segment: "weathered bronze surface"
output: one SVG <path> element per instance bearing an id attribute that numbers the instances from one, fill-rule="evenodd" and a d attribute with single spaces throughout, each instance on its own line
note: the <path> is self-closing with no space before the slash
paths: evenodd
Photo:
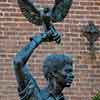
<path id="1" fill-rule="evenodd" d="M 29 73 L 27 62 L 34 51 L 42 42 L 46 42 L 48 41 L 50 42 L 55 41 L 58 43 L 60 43 L 61 39 L 61 37 L 60 33 L 57 32 L 52 24 L 52 22 L 55 22 L 62 21 L 68 11 L 71 4 L 72 0 L 57 0 L 55 1 L 55 5 L 51 11 L 49 8 L 45 8 L 43 12 L 38 11 L 30 1 L 31 0 L 18 0 L 18 2 L 20 6 L 22 11 L 27 19 L 31 22 L 37 25 L 41 25 L 42 24 L 44 25 L 44 29 L 45 31 L 34 36 L 30 40 L 16 55 L 13 60 L 13 64 L 17 82 L 18 84 L 18 92 L 20 99 L 21 100 L 64 100 L 64 97 L 62 92 L 65 87 L 70 87 L 74 77 L 73 74 L 73 62 L 71 57 L 67 54 L 54 54 L 48 55 L 43 64 L 43 69 L 44 75 L 47 81 L 47 85 L 42 89 L 39 88 L 37 84 L 35 79 L 31 76 L 30 71 Z"/>
<path id="2" fill-rule="evenodd" d="M 30 22 L 36 25 L 43 25 L 45 31 L 46 31 L 50 30 L 51 27 L 54 28 L 53 24 L 51 23 L 55 22 L 59 22 L 63 20 L 67 14 L 71 6 L 72 2 L 72 0 L 55 0 L 55 3 L 53 8 L 45 7 L 41 10 L 42 9 L 38 9 L 36 6 L 35 8 L 34 1 L 30 0 L 17 0 L 20 8 L 23 14 L 29 22 Z M 56 32 L 56 29 L 54 33 L 53 31 L 54 34 L 58 34 L 60 33 Z M 61 42 L 56 41 L 56 43 L 60 44 L 59 43 Z"/>
<path id="3" fill-rule="evenodd" d="M 34 4 L 34 0 L 33 1 L 31 0 L 17 0 L 20 8 L 21 8 L 21 10 L 23 14 L 27 19 L 28 21 L 34 24 L 38 25 L 42 25 L 45 20 L 42 18 L 46 17 L 50 22 L 58 22 L 62 21 L 65 17 L 67 15 L 72 3 L 72 0 L 55 0 L 55 3 L 53 8 L 45 7 L 44 7 L 42 11 L 40 7 L 40 9 L 35 6 Z M 45 12 L 45 16 L 44 14 Z M 48 19 L 47 17 L 48 15 Z"/>
<path id="4" fill-rule="evenodd" d="M 74 77 L 73 74 L 73 63 L 72 59 L 69 55 L 61 54 L 52 54 L 47 57 L 44 61 L 43 65 L 43 69 L 44 75 L 48 83 L 46 84 L 48 85 L 43 88 L 45 89 L 40 89 L 37 84 L 35 80 L 31 75 L 28 70 L 27 65 L 28 64 L 26 64 L 29 58 L 35 49 L 41 42 L 45 42 L 45 39 L 52 37 L 53 32 L 52 30 L 52 34 L 48 32 L 41 33 L 31 38 L 31 40 L 28 44 L 17 53 L 13 61 L 14 69 L 18 85 L 18 91 L 20 98 L 20 100 L 64 100 L 64 97 L 62 91 L 65 87 L 70 87 L 70 86 L 72 82 Z M 53 41 L 53 38 L 56 41 L 58 41 L 60 37 L 60 36 L 58 33 L 57 35 L 53 37 L 51 41 Z"/>

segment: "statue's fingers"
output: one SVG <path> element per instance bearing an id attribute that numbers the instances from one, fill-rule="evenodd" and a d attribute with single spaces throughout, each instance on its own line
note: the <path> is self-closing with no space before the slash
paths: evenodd
<path id="1" fill-rule="evenodd" d="M 52 26 L 50 30 L 52 31 L 52 34 L 53 32 L 52 36 L 57 36 L 58 34 L 54 28 Z"/>
<path id="2" fill-rule="evenodd" d="M 57 33 L 56 33 L 55 33 L 52 35 L 54 38 L 59 36 L 58 35 Z"/>
<path id="3" fill-rule="evenodd" d="M 52 36 L 56 37 L 61 35 L 60 34 L 59 32 L 54 32 L 54 34 Z"/>
<path id="4" fill-rule="evenodd" d="M 47 33 L 48 37 L 49 36 L 53 33 L 52 32 L 50 29 Z"/>
<path id="5" fill-rule="evenodd" d="M 61 38 L 60 38 L 56 40 L 56 43 L 60 44 L 59 43 L 61 42 Z"/>
<path id="6" fill-rule="evenodd" d="M 54 40 L 58 40 L 60 37 L 61 36 L 58 36 L 54 37 Z"/>
<path id="7" fill-rule="evenodd" d="M 60 38 L 61 37 L 60 33 L 55 32 L 57 33 L 54 35 L 54 38 Z"/>

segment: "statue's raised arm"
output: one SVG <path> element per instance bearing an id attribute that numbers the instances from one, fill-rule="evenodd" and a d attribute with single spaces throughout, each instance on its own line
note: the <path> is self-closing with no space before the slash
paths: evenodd
<path id="1" fill-rule="evenodd" d="M 20 98 L 20 100 L 33 100 L 33 99 L 30 98 L 34 98 L 34 100 L 41 100 L 43 99 L 40 99 L 40 94 L 39 90 L 40 91 L 39 87 L 38 87 L 36 82 L 34 78 L 34 76 L 33 78 L 28 70 L 27 63 L 30 57 L 34 51 L 38 46 L 39 45 L 43 42 L 44 42 L 49 39 L 49 40 L 54 41 L 59 41 L 60 39 L 60 35 L 58 34 L 55 35 L 57 36 L 52 36 L 54 31 L 52 28 L 50 31 L 37 34 L 37 35 L 32 37 L 31 39 L 32 40 L 28 42 L 20 51 L 16 53 L 16 55 L 13 60 L 13 67 L 15 72 L 16 78 L 18 85 L 18 89 L 19 93 L 18 91 Z"/>

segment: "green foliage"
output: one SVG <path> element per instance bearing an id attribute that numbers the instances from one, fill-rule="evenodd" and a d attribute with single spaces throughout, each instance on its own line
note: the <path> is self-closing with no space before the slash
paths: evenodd
<path id="1" fill-rule="evenodd" d="M 93 98 L 92 96 L 92 100 L 100 100 L 100 90 Z"/>

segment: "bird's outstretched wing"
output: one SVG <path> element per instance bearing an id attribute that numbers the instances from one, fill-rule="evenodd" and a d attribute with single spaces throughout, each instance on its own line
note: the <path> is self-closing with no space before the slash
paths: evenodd
<path id="1" fill-rule="evenodd" d="M 42 24 L 42 20 L 40 16 L 40 11 L 28 0 L 17 0 L 18 3 L 21 10 L 23 14 L 26 18 L 27 20 L 33 24 L 40 25 Z"/>
<path id="2" fill-rule="evenodd" d="M 67 15 L 72 3 L 72 0 L 55 0 L 55 3 L 51 13 L 53 23 L 54 22 L 59 22 L 63 20 L 66 15 Z"/>

